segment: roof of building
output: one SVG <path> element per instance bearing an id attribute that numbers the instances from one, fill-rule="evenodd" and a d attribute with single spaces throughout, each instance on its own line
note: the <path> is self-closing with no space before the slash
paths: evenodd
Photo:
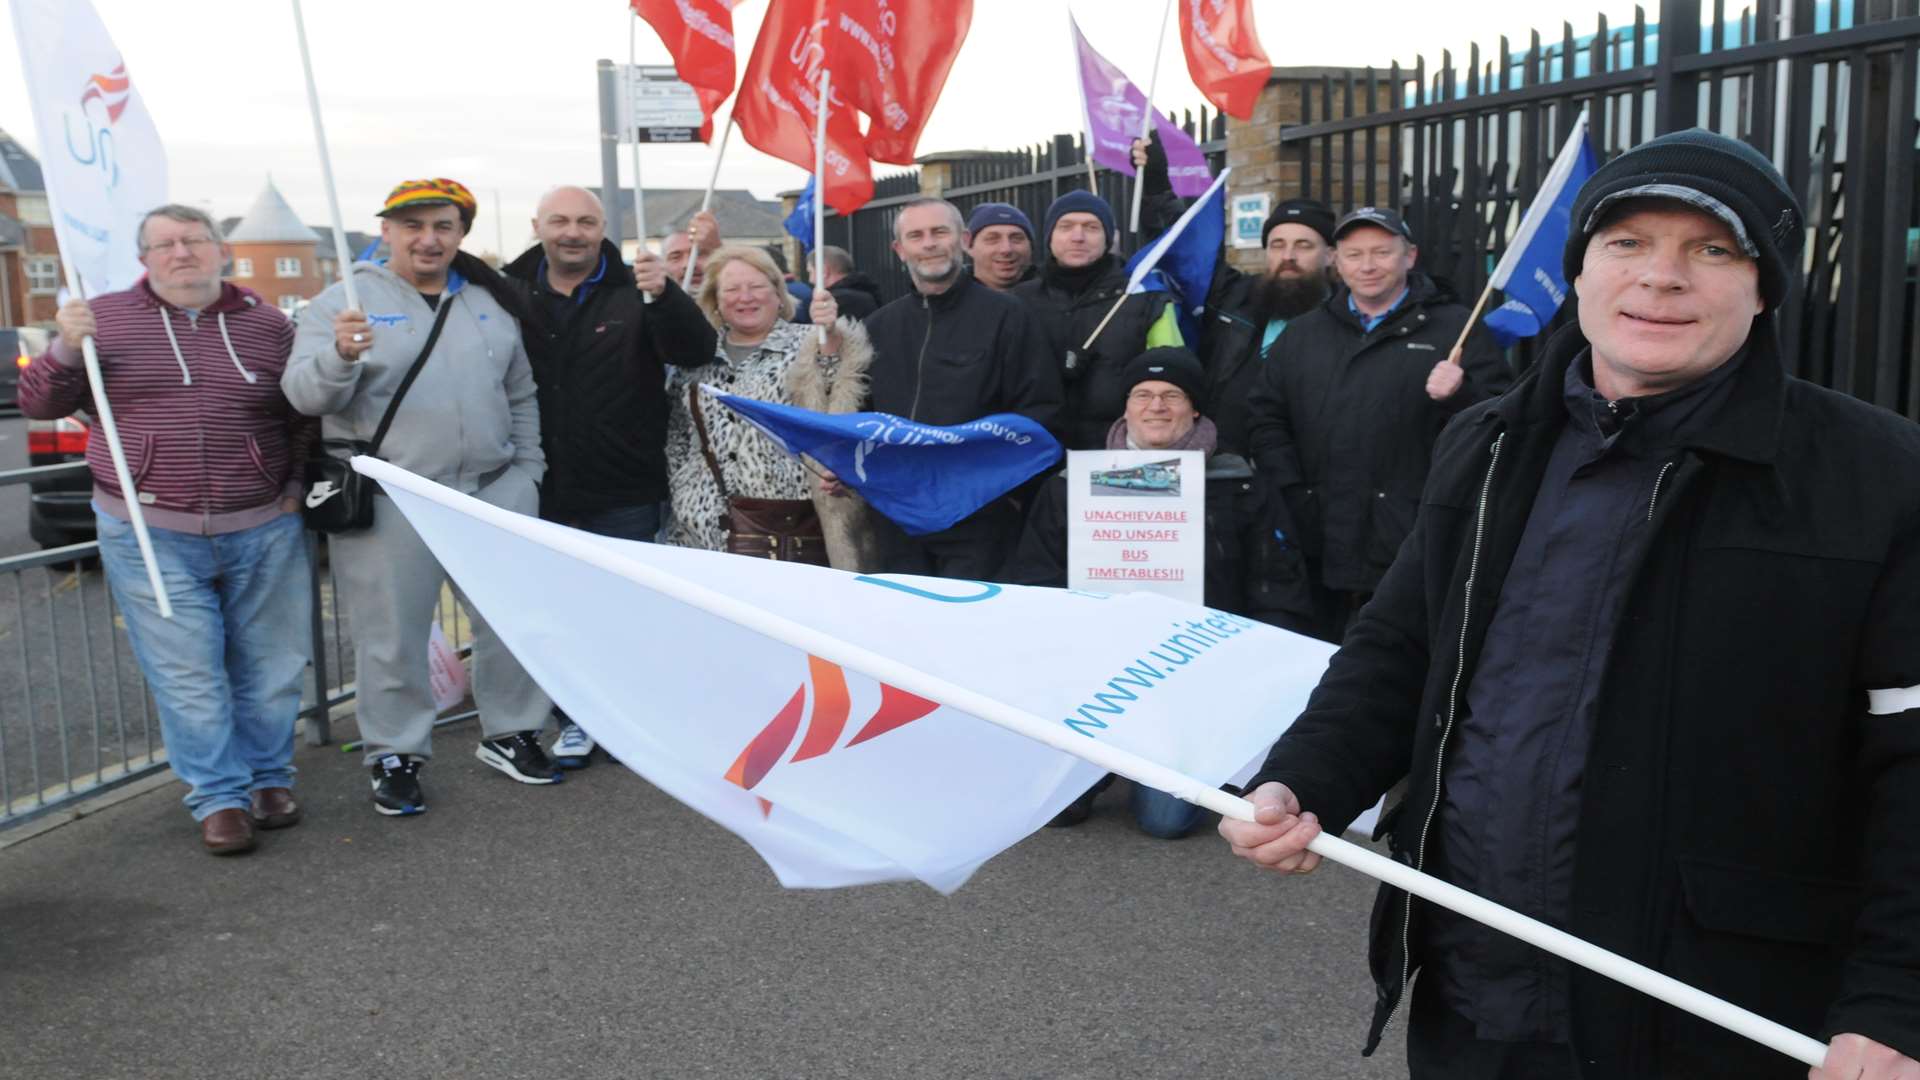
<path id="1" fill-rule="evenodd" d="M 225 234 L 228 243 L 317 243 L 320 238 L 316 231 L 302 223 L 269 177 L 263 188 L 248 211 Z"/>
<path id="2" fill-rule="evenodd" d="M 25 148 L 4 131 L 0 129 L 0 186 L 23 192 L 44 192 L 44 180 L 39 163 Z"/>
<path id="3" fill-rule="evenodd" d="M 758 200 L 751 192 L 741 189 L 715 190 L 711 208 L 715 215 L 723 238 L 756 239 L 776 238 L 784 235 L 780 203 Z M 698 210 L 705 194 L 704 189 L 649 189 L 643 191 L 647 230 L 649 237 L 659 237 L 684 228 Z M 635 234 L 631 188 L 620 188 L 617 194 L 621 236 L 631 239 Z M 599 194 L 600 188 L 588 188 Z"/>

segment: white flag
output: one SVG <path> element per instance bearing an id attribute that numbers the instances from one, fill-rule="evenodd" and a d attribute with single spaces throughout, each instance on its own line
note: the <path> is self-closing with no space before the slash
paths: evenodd
<path id="1" fill-rule="evenodd" d="M 1103 774 L 1099 766 L 961 711 L 1005 703 L 1041 718 L 1064 742 L 1095 741 L 1137 754 L 1211 787 L 1225 781 L 1292 721 L 1326 666 L 1330 645 L 1156 594 L 1118 596 L 928 578 L 869 575 L 598 537 L 495 508 L 385 463 L 357 457 L 355 467 L 377 480 L 504 641 L 553 699 L 615 756 L 663 789 L 749 841 L 788 886 L 831 886 L 916 878 L 943 892 L 958 888 L 980 864 L 1046 823 Z"/>
<path id="2" fill-rule="evenodd" d="M 78 270 L 88 296 L 130 287 L 144 271 L 137 259 L 136 229 L 143 215 L 167 201 L 167 164 L 161 140 L 121 55 L 89 0 L 11 0 L 22 71 L 31 99 L 41 152 L 40 157 L 62 257 Z"/>

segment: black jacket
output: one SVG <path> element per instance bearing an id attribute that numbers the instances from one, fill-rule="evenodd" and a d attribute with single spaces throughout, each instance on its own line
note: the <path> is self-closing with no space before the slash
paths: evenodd
<path id="1" fill-rule="evenodd" d="M 871 278 L 858 270 L 844 276 L 828 290 L 835 300 L 841 315 L 862 321 L 877 311 L 882 304 L 880 288 Z"/>
<path id="2" fill-rule="evenodd" d="M 891 302 L 864 321 L 874 352 L 870 377 L 872 409 L 939 426 L 951 426 L 1001 412 L 1020 413 L 1053 430 L 1062 404 L 1058 368 L 1049 361 L 1026 306 L 975 281 L 964 271 L 947 291 L 928 297 L 917 292 Z"/>
<path id="3" fill-rule="evenodd" d="M 1269 498 L 1245 459 L 1230 453 L 1215 453 L 1207 459 L 1205 506 L 1204 604 L 1215 609 L 1251 617 L 1281 627 L 1311 634 L 1317 612 L 1300 550 L 1284 539 L 1291 527 L 1283 504 Z M 1066 472 L 1050 476 L 1039 489 L 1020 541 L 1003 574 L 1003 580 L 1016 584 L 1065 587 L 1068 574 L 1068 497 Z"/>
<path id="4" fill-rule="evenodd" d="M 543 251 L 536 245 L 507 267 L 506 274 L 526 299 L 530 314 L 522 330 L 538 392 L 542 442 L 548 460 L 541 501 L 542 516 L 554 517 L 661 501 L 667 497 L 664 444 L 667 411 L 662 364 L 685 358 L 711 359 L 716 347 L 715 331 L 697 305 L 673 281 L 653 304 L 646 304 L 616 246 L 603 239 L 604 275 L 586 294 L 578 312 L 564 326 L 553 320 L 547 306 L 554 296 L 543 279 Z"/>
<path id="5" fill-rule="evenodd" d="M 1654 530 L 1639 565 L 1622 568 L 1630 589 L 1607 663 L 1578 810 L 1570 932 L 1822 1040 L 1850 1031 L 1920 1056 L 1920 747 L 1920 710 L 1872 693 L 1920 684 L 1920 428 L 1893 414 L 1785 375 L 1770 318 L 1759 321 L 1726 403 L 1657 474 L 1646 499 Z M 1382 823 L 1395 860 L 1445 873 L 1445 859 L 1421 854 L 1440 797 L 1449 737 L 1552 447 L 1566 419 L 1561 379 L 1585 344 L 1575 325 L 1560 332 L 1511 394 L 1461 413 L 1437 442 L 1414 533 L 1350 631 L 1300 718 L 1274 748 L 1256 782 L 1285 781 L 1330 830 L 1339 830 L 1403 777 L 1411 788 Z M 1804 1066 L 1579 968 L 1569 989 L 1573 1044 L 1587 1079 L 1671 1076 L 1804 1077 Z M 1373 910 L 1371 955 L 1379 1000 L 1369 1052 L 1401 999 L 1408 956 L 1421 963 L 1424 906 L 1383 888 Z"/>
<path id="6" fill-rule="evenodd" d="M 1043 333 L 1054 368 L 1064 376 L 1066 404 L 1061 424 L 1062 440 L 1067 449 L 1100 449 L 1113 420 L 1124 413 L 1127 388 L 1121 375 L 1126 364 L 1146 349 L 1146 334 L 1170 301 L 1163 292 L 1129 296 L 1089 349 L 1083 345 L 1125 292 L 1127 280 L 1124 264 L 1110 253 L 1078 288 L 1051 263 L 1034 278 L 1016 285 L 1010 292 L 1030 306 Z M 1070 368 L 1066 357 L 1076 357 Z"/>
<path id="7" fill-rule="evenodd" d="M 1466 382 L 1450 400 L 1435 403 L 1424 390 L 1433 367 L 1448 355 L 1470 313 L 1423 273 L 1410 274 L 1407 299 L 1370 333 L 1349 308 L 1346 288 L 1337 289 L 1320 308 L 1291 322 L 1264 363 L 1249 399 L 1250 449 L 1261 473 L 1282 490 L 1301 528 L 1306 554 L 1319 563 L 1321 583 L 1333 590 L 1366 594 L 1374 589 L 1410 529 L 1434 440 L 1448 420 L 1463 408 L 1497 395 L 1511 385 L 1512 373 L 1490 337 L 1477 327 L 1468 337 L 1463 359 Z"/>

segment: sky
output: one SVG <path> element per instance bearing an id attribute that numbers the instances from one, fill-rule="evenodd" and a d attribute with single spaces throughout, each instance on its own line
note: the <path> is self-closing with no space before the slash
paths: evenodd
<path id="1" fill-rule="evenodd" d="M 482 202 L 468 249 L 516 254 L 531 242 L 529 221 L 540 193 L 558 183 L 599 184 L 597 59 L 627 60 L 631 20 L 619 0 L 472 0 L 450 5 L 398 0 L 319 0 L 303 5 L 346 228 L 369 230 L 386 191 L 403 178 L 448 175 L 470 186 Z M 288 0 L 94 0 L 168 148 L 171 196 L 221 216 L 243 214 L 270 176 L 297 212 L 317 228 L 327 222 L 326 205 Z M 1519 45 L 1535 27 L 1554 40 L 1564 18 L 1586 33 L 1602 11 L 1613 25 L 1632 21 L 1632 0 L 1477 0 L 1465 5 L 1424 0 L 1253 0 L 1260 37 L 1275 66 L 1409 66 L 1423 54 L 1435 68 L 1442 48 L 1461 58 L 1472 41 L 1489 53 L 1503 33 Z M 1080 103 L 1069 56 L 1068 0 L 975 0 L 972 27 L 918 148 L 921 153 L 1021 148 L 1079 128 Z M 1197 109 L 1204 101 L 1188 79 L 1175 17 L 1158 38 L 1166 0 L 1076 0 L 1072 9 L 1091 45 L 1145 86 L 1154 66 L 1157 41 L 1164 44 L 1153 100 L 1162 109 Z M 803 170 L 755 151 L 736 135 L 727 150 L 719 186 L 748 189 L 764 199 L 804 184 Z M 647 186 L 703 188 L 713 168 L 713 148 L 698 145 L 641 147 L 641 170 Z M 39 153 L 23 83 L 14 64 L 0 64 L 0 127 Z M 733 14 L 743 67 L 767 0 L 745 0 Z M 641 22 L 635 39 L 640 63 L 671 62 L 659 39 Z M 11 19 L 0 23 L 0 57 L 18 55 Z M 620 148 L 622 183 L 631 183 L 629 150 Z"/>

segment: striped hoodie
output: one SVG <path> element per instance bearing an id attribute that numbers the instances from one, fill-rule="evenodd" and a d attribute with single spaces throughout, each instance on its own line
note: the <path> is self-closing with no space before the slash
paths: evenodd
<path id="1" fill-rule="evenodd" d="M 161 300 L 143 279 L 131 288 L 89 300 L 98 327 L 97 345 L 107 392 L 142 508 L 150 526 L 201 535 L 229 533 L 266 523 L 280 513 L 279 500 L 300 492 L 304 461 L 317 433 L 315 423 L 292 410 L 279 386 L 294 335 L 288 318 L 251 291 L 226 283 L 214 302 L 196 314 Z M 93 408 L 80 349 L 56 336 L 52 348 L 21 372 L 18 395 L 21 411 L 30 418 L 53 419 Z M 98 420 L 89 416 L 88 462 L 94 479 L 94 501 L 101 510 L 125 521 L 128 512 Z"/>

